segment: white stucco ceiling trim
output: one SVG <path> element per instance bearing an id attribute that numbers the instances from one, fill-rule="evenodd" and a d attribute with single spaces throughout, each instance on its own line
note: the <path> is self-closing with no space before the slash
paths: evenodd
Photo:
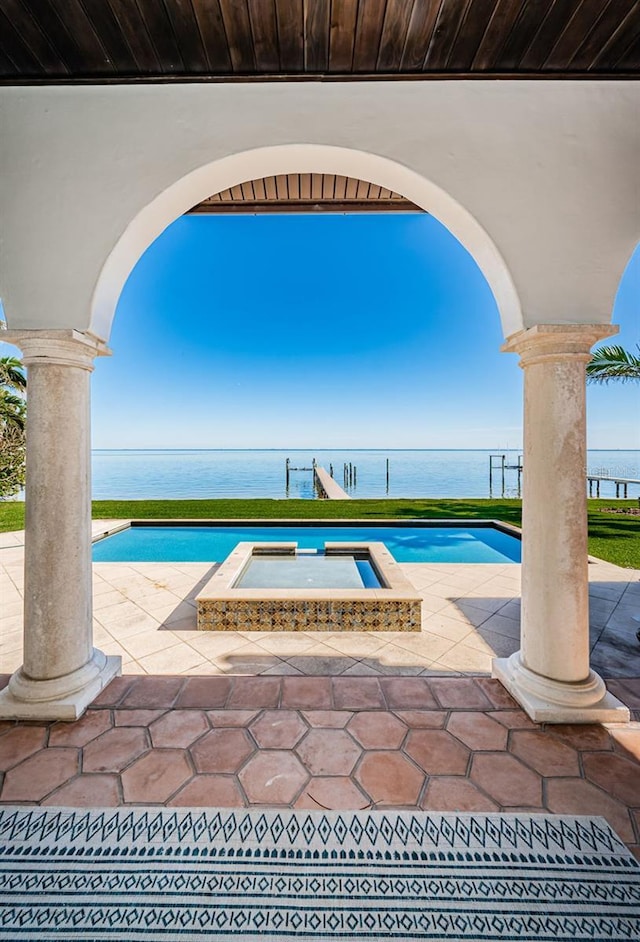
<path id="1" fill-rule="evenodd" d="M 402 163 L 366 151 L 327 145 L 302 143 L 257 148 L 229 155 L 205 165 L 185 175 L 159 194 L 133 218 L 105 261 L 92 297 L 90 332 L 103 340 L 108 340 L 118 301 L 125 283 L 140 257 L 158 236 L 176 219 L 196 204 L 212 194 L 250 180 L 266 176 L 291 173 L 326 173 L 355 177 L 400 193 L 439 220 L 469 252 L 483 273 L 496 299 L 505 338 L 524 327 L 519 297 L 507 265 L 488 233 L 462 205 L 440 187 Z"/>

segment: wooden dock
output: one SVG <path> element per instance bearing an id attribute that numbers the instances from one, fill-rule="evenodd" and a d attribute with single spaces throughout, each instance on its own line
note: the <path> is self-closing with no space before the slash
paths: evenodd
<path id="1" fill-rule="evenodd" d="M 323 467 L 316 465 L 314 467 L 314 482 L 320 496 L 331 500 L 351 500 L 350 496 L 344 491 Z"/>
<path id="2" fill-rule="evenodd" d="M 620 487 L 623 491 L 622 498 L 628 498 L 628 484 L 640 485 L 640 479 L 634 479 L 605 475 L 595 475 L 587 474 L 587 479 L 589 490 L 589 496 L 593 497 L 593 486 L 595 483 L 596 489 L 596 497 L 600 497 L 600 483 L 605 481 L 614 483 L 616 488 L 616 498 L 620 498 Z"/>

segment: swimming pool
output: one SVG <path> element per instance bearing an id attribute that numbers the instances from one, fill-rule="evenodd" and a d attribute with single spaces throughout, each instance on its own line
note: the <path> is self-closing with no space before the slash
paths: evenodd
<path id="1" fill-rule="evenodd" d="M 518 563 L 521 559 L 521 546 L 519 538 L 494 524 L 459 522 L 434 525 L 409 523 L 331 525 L 310 524 L 306 522 L 254 526 L 249 523 L 217 525 L 160 525 L 136 524 L 93 543 L 93 558 L 94 562 L 222 562 L 239 542 L 297 542 L 300 548 L 321 549 L 325 543 L 338 541 L 363 542 L 379 541 L 385 544 L 397 562 L 484 563 Z"/>

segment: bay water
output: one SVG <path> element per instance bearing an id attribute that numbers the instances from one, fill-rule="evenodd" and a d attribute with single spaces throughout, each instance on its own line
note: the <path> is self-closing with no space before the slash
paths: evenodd
<path id="1" fill-rule="evenodd" d="M 503 450 L 396 450 L 388 449 L 356 450 L 93 450 L 93 499 L 187 499 L 224 498 L 314 498 L 312 470 L 290 470 L 288 491 L 286 485 L 285 464 L 288 457 L 292 468 L 310 469 L 314 459 L 328 471 L 332 468 L 335 480 L 354 498 L 482 498 L 502 496 L 501 455 L 507 466 L 518 466 L 520 452 Z M 587 473 L 640 479 L 640 450 L 593 451 L 588 452 Z M 518 472 L 512 467 L 506 467 L 504 496 L 518 496 Z M 601 485 L 601 497 L 615 496 L 614 484 L 608 482 Z M 489 464 L 494 454 L 493 490 L 490 495 Z M 629 485 L 629 497 L 640 495 L 640 485 Z M 345 479 L 345 465 L 353 471 Z"/>

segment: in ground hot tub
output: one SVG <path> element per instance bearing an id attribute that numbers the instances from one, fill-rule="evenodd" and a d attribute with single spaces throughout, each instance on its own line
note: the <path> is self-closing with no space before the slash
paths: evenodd
<path id="1" fill-rule="evenodd" d="M 326 543 L 322 552 L 299 551 L 296 543 L 239 543 L 197 597 L 198 629 L 222 631 L 325 631 L 419 631 L 421 627 L 421 599 L 382 542 L 364 543 Z"/>

